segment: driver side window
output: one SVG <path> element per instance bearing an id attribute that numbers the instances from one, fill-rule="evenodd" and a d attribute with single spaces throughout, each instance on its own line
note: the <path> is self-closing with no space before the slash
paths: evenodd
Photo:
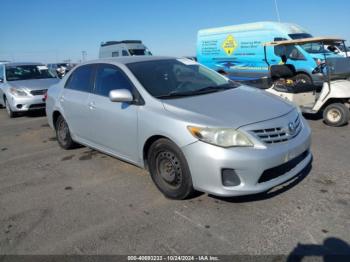
<path id="1" fill-rule="evenodd" d="M 95 94 L 108 97 L 111 90 L 122 89 L 127 89 L 131 91 L 132 93 L 133 89 L 133 86 L 128 78 L 122 71 L 122 70 L 112 65 L 105 65 L 101 64 L 103 65 L 99 65 L 96 73 L 95 88 Z"/>

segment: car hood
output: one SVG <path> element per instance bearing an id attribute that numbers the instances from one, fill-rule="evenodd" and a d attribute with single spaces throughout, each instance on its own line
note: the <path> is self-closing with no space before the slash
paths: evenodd
<path id="1" fill-rule="evenodd" d="M 48 79 L 38 79 L 28 80 L 12 81 L 8 82 L 11 87 L 18 88 L 22 88 L 28 90 L 38 90 L 47 89 L 51 86 L 59 82 L 59 79 L 55 78 L 50 78 Z"/>
<path id="2" fill-rule="evenodd" d="M 278 97 L 265 91 L 245 86 L 241 86 L 237 88 L 219 92 L 177 99 L 162 100 L 165 109 L 179 118 L 194 124 L 210 126 L 215 126 L 237 128 L 250 124 L 279 117 L 286 114 L 295 109 L 295 106 L 289 102 L 285 101 Z"/>

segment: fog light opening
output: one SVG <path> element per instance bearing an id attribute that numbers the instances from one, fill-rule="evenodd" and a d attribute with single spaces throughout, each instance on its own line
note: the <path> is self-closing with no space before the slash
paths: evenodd
<path id="1" fill-rule="evenodd" d="M 22 108 L 22 104 L 18 104 L 15 106 L 19 109 L 21 109 Z"/>
<path id="2" fill-rule="evenodd" d="M 236 173 L 234 169 L 222 169 L 221 176 L 222 174 L 222 183 L 223 185 L 228 187 L 237 186 L 241 183 L 239 176 Z"/>

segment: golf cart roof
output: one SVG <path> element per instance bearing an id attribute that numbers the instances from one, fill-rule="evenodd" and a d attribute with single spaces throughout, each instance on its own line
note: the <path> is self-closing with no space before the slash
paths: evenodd
<path id="1" fill-rule="evenodd" d="M 311 43 L 321 42 L 327 45 L 330 45 L 344 41 L 346 40 L 340 38 L 334 37 L 312 37 L 314 38 L 309 38 L 290 40 L 276 41 L 264 43 L 263 45 L 266 46 L 279 46 L 296 45 L 300 45 L 304 44 Z"/>

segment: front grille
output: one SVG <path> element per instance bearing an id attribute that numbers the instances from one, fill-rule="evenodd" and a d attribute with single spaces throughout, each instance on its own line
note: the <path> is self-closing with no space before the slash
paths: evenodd
<path id="1" fill-rule="evenodd" d="M 264 129 L 254 130 L 250 131 L 258 138 L 263 142 L 267 144 L 271 144 L 285 142 L 291 139 L 292 139 L 298 135 L 302 129 L 301 120 L 299 114 L 293 123 L 294 127 L 294 132 L 292 132 L 288 126 L 286 127 L 279 127 Z"/>
<path id="2" fill-rule="evenodd" d="M 285 174 L 292 170 L 294 168 L 308 156 L 309 152 L 310 151 L 305 151 L 300 155 L 286 163 L 283 164 L 276 167 L 265 170 L 261 176 L 258 181 L 258 183 L 261 183 L 269 181 Z"/>
<path id="3" fill-rule="evenodd" d="M 34 90 L 30 91 L 31 94 L 35 96 L 42 95 L 44 95 L 46 93 L 47 89 L 43 89 L 41 90 Z"/>

